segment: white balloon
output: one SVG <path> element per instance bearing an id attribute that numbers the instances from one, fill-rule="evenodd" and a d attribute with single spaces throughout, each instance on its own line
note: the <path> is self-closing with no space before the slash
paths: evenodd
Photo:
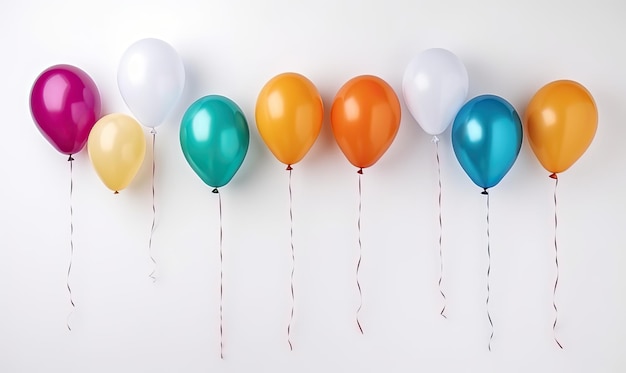
<path id="1" fill-rule="evenodd" d="M 183 61 L 173 47 L 164 41 L 152 38 L 140 40 L 131 45 L 124 53 L 119 64 L 117 77 L 119 90 L 126 104 L 135 117 L 142 125 L 153 128 L 162 124 L 170 112 L 179 100 L 184 88 L 185 76 Z"/>
<path id="2" fill-rule="evenodd" d="M 452 122 L 467 98 L 469 86 L 468 73 L 462 61 L 454 54 L 446 49 L 438 48 L 432 48 L 421 52 L 411 60 L 404 72 L 402 87 L 404 101 L 411 114 L 425 132 L 433 136 L 443 133 Z"/>

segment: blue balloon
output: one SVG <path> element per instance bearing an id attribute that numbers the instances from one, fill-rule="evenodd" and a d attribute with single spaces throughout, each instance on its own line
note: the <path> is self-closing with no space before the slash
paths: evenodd
<path id="1" fill-rule="evenodd" d="M 180 134 L 180 143 L 185 157 L 190 166 L 205 183 L 213 188 L 217 188 L 225 185 L 231 180 L 242 164 L 247 152 L 249 144 L 249 129 L 245 116 L 239 107 L 232 101 L 226 97 L 215 95 L 201 97 L 186 110 L 181 121 Z"/>
<path id="2" fill-rule="evenodd" d="M 512 105 L 502 98 L 494 95 L 481 95 L 470 100 L 458 111 L 452 126 L 452 145 L 457 159 L 464 170 L 474 183 L 485 190 L 498 184 L 510 169 L 516 160 L 521 148 L 523 133 L 520 117 Z"/>

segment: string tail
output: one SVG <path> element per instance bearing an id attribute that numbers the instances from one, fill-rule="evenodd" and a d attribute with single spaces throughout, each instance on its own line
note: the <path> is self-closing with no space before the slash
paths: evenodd
<path id="1" fill-rule="evenodd" d="M 491 330 L 488 345 L 488 350 L 491 351 L 491 347 L 492 341 L 494 334 L 494 327 L 490 313 L 489 307 L 490 297 L 490 283 L 491 261 L 490 235 L 490 221 L 489 217 L 490 205 L 489 194 L 485 188 L 482 194 L 486 195 L 486 225 L 487 247 L 487 257 L 488 261 L 487 272 L 487 289 L 486 306 L 487 316 L 490 326 Z"/>
<path id="2" fill-rule="evenodd" d="M 442 287 L 443 275 L 443 256 L 442 235 L 443 231 L 442 218 L 442 193 L 441 170 L 439 152 L 439 140 L 437 136 L 433 136 L 432 142 L 435 144 L 436 156 L 437 167 L 438 183 L 438 206 L 439 238 L 438 242 L 439 250 L 440 272 L 438 283 L 439 292 L 442 298 L 443 304 L 440 314 L 443 318 L 448 318 L 445 314 L 446 306 L 446 297 Z"/>
<path id="3" fill-rule="evenodd" d="M 156 221 L 156 213 L 155 190 L 155 173 L 156 169 L 155 154 L 155 149 L 156 131 L 153 127 L 151 131 L 152 139 L 152 170 L 151 181 L 152 203 L 152 220 L 148 244 L 148 250 L 150 259 L 152 263 L 153 268 L 149 276 L 154 284 L 156 281 L 156 275 L 157 263 L 154 257 L 152 248 L 153 236 L 155 231 Z"/>
<path id="4" fill-rule="evenodd" d="M 360 322 L 359 315 L 362 308 L 363 302 L 363 298 L 362 291 L 359 279 L 359 275 L 362 258 L 361 226 L 362 206 L 362 188 L 361 183 L 362 167 L 358 172 L 358 194 L 359 198 L 358 209 L 357 230 L 358 232 L 358 242 L 359 254 L 357 263 L 356 268 L 356 283 L 358 291 L 359 297 L 359 304 L 356 311 L 356 320 L 357 326 L 361 334 L 364 334 L 363 329 Z"/>
<path id="5" fill-rule="evenodd" d="M 287 340 L 290 350 L 293 351 L 293 347 L 291 339 L 291 330 L 292 324 L 294 320 L 295 302 L 294 284 L 295 262 L 295 252 L 293 238 L 293 217 L 292 174 L 292 169 L 291 165 L 288 165 L 287 170 L 289 173 L 288 183 L 289 201 L 290 232 L 290 238 L 291 258 L 292 264 L 290 276 L 290 283 L 291 305 L 290 317 L 289 322 L 287 328 Z"/>
<path id="6" fill-rule="evenodd" d="M 71 272 L 74 253 L 74 247 L 73 236 L 74 232 L 73 217 L 73 164 L 74 158 L 69 154 L 68 163 L 69 161 L 70 177 L 69 200 L 70 224 L 70 255 L 67 273 L 66 278 L 66 284 L 68 292 L 69 298 L 70 303 L 72 308 L 70 312 L 67 317 L 66 324 L 67 329 L 71 332 L 72 330 L 70 322 L 71 317 L 76 308 L 73 298 L 72 292 L 70 284 L 70 276 Z"/>
<path id="7" fill-rule="evenodd" d="M 558 320 L 558 311 L 556 303 L 556 295 L 559 278 L 559 267 L 558 254 L 557 231 L 558 224 L 557 207 L 557 196 L 558 178 L 556 174 L 553 174 L 549 176 L 555 180 L 554 193 L 554 244 L 555 262 L 555 266 L 556 272 L 554 285 L 553 290 L 553 305 L 555 316 L 554 315 L 553 332 L 554 340 L 557 345 L 560 349 L 564 349 L 562 345 L 557 338 L 556 331 L 557 324 Z"/>
<path id="8" fill-rule="evenodd" d="M 220 323 L 219 327 L 220 337 L 220 357 L 223 361 L 224 357 L 223 350 L 224 350 L 223 335 L 223 233 L 222 202 L 221 195 L 216 187 L 213 192 L 218 196 L 219 225 L 219 249 L 220 271 L 220 279 L 219 292 L 220 296 L 219 307 L 219 317 Z"/>

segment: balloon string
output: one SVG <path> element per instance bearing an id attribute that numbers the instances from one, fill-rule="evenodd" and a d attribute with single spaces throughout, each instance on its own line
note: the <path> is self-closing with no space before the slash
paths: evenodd
<path id="1" fill-rule="evenodd" d="M 563 347 L 557 338 L 556 333 L 556 329 L 558 318 L 558 311 L 556 303 L 556 294 L 559 278 L 558 246 L 557 243 L 557 228 L 558 224 L 557 213 L 557 196 L 558 178 L 556 174 L 550 176 L 555 179 L 554 194 L 554 240 L 555 258 L 556 274 L 553 291 L 553 306 L 555 314 L 553 326 L 553 331 L 554 339 L 559 348 L 563 349 Z"/>
<path id="2" fill-rule="evenodd" d="M 155 188 L 155 168 L 156 170 L 155 161 L 155 144 L 156 132 L 154 128 L 151 130 L 152 138 L 152 171 L 151 180 L 152 202 L 152 221 L 149 239 L 148 247 L 149 255 L 153 265 L 153 269 L 149 276 L 152 279 L 153 283 L 156 282 L 156 276 L 155 278 L 156 268 L 156 261 L 153 255 L 152 248 L 153 235 L 155 230 L 156 218 Z"/>
<path id="3" fill-rule="evenodd" d="M 290 350 L 293 351 L 293 346 L 291 340 L 291 326 L 293 322 L 294 318 L 295 301 L 294 286 L 295 258 L 295 253 L 293 241 L 293 215 L 292 192 L 292 169 L 291 165 L 288 165 L 287 169 L 289 172 L 288 184 L 289 198 L 289 205 L 290 227 L 290 241 L 291 253 L 292 265 L 290 277 L 291 308 L 290 319 L 287 328 L 287 339 Z"/>
<path id="4" fill-rule="evenodd" d="M 487 250 L 488 261 L 487 274 L 487 296 L 486 301 L 487 317 L 490 325 L 491 331 L 488 344 L 488 350 L 491 351 L 491 344 L 494 334 L 494 328 L 492 320 L 489 309 L 490 293 L 490 283 L 491 261 L 490 236 L 490 224 L 489 215 L 490 205 L 489 194 L 485 188 L 482 194 L 486 195 L 486 220 Z"/>
<path id="5" fill-rule="evenodd" d="M 69 298 L 72 309 L 67 317 L 66 324 L 67 327 L 70 332 L 72 331 L 70 323 L 70 319 L 76 307 L 73 300 L 72 291 L 70 285 L 70 276 L 71 272 L 74 253 L 74 248 L 73 235 L 74 231 L 73 218 L 73 163 L 74 159 L 71 154 L 68 159 L 70 167 L 70 182 L 69 199 L 70 221 L 70 256 L 67 273 L 66 280 L 66 285 L 68 290 Z"/>
<path id="6" fill-rule="evenodd" d="M 439 248 L 440 270 L 440 276 L 438 281 L 438 285 L 440 293 L 444 303 L 442 308 L 439 314 L 444 318 L 448 318 L 445 314 L 446 306 L 446 298 L 445 294 L 442 289 L 443 271 L 443 261 L 442 238 L 442 198 L 442 193 L 441 172 L 439 152 L 439 142 L 437 137 L 435 135 L 434 140 L 436 152 L 437 169 L 438 181 L 438 202 L 439 214 L 438 218 L 439 224 L 439 242 L 438 240 Z"/>
<path id="7" fill-rule="evenodd" d="M 359 295 L 359 305 L 356 311 L 356 322 L 360 332 L 364 335 L 363 330 L 359 319 L 359 315 L 363 304 L 363 299 L 361 286 L 359 280 L 359 274 L 362 257 L 361 225 L 362 205 L 362 194 L 361 177 L 363 173 L 361 168 L 358 172 L 358 194 L 359 198 L 358 209 L 358 218 L 357 222 L 358 238 L 359 255 L 356 267 L 356 283 Z"/>
<path id="8" fill-rule="evenodd" d="M 223 229 L 222 208 L 222 204 L 221 195 L 217 189 L 214 190 L 218 196 L 219 222 L 219 247 L 220 269 L 220 298 L 219 313 L 220 323 L 220 357 L 223 361 L 224 357 L 223 352 Z"/>

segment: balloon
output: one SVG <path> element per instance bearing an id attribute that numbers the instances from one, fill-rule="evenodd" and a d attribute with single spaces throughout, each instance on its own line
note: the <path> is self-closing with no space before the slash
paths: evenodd
<path id="1" fill-rule="evenodd" d="M 131 45 L 123 54 L 118 67 L 117 78 L 119 90 L 129 109 L 142 125 L 153 128 L 158 126 L 162 123 L 178 101 L 183 91 L 185 80 L 185 73 L 183 61 L 172 46 L 159 39 L 148 38 L 140 40 Z"/>
<path id="2" fill-rule="evenodd" d="M 213 95 L 203 97 L 193 103 L 186 111 L 181 121 L 180 134 L 180 141 L 183 153 L 190 166 L 207 185 L 216 188 L 226 185 L 236 173 L 243 162 L 249 146 L 249 129 L 245 116 L 239 107 L 231 100 L 221 96 Z"/>
<path id="3" fill-rule="evenodd" d="M 142 128 L 136 120 L 124 114 L 110 114 L 101 118 L 94 126 L 88 138 L 88 151 L 90 159 L 99 177 L 106 186 L 117 194 L 121 190 L 127 187 L 135 176 L 144 160 L 146 148 L 146 142 Z"/>
<path id="4" fill-rule="evenodd" d="M 276 76 L 266 83 L 259 94 L 256 104 L 255 115 L 258 130 L 263 140 L 275 157 L 281 162 L 290 166 L 300 161 L 308 152 L 319 135 L 323 120 L 323 104 L 319 93 L 313 83 L 305 77 L 296 73 L 284 73 Z"/>
<path id="5" fill-rule="evenodd" d="M 78 68 L 70 65 L 55 65 L 42 72 L 36 80 L 32 88 L 30 96 L 30 107 L 32 116 L 39 130 L 55 149 L 64 154 L 71 155 L 77 153 L 85 146 L 90 131 L 100 116 L 101 106 L 100 94 L 94 82 L 85 72 Z"/>
<path id="6" fill-rule="evenodd" d="M 578 160 L 590 145 L 595 135 L 597 129 L 598 115 L 597 108 L 593 98 L 587 89 L 578 83 L 570 80 L 558 80 L 550 83 L 541 88 L 532 98 L 525 112 L 524 121 L 530 145 L 534 153 L 544 168 L 555 175 L 566 170 Z"/>
<path id="7" fill-rule="evenodd" d="M 402 87 L 404 101 L 411 114 L 425 132 L 431 135 L 442 134 L 451 123 L 467 98 L 469 86 L 467 71 L 462 61 L 454 54 L 446 49 L 432 48 L 421 52 L 410 61 L 404 72 Z"/>
<path id="8" fill-rule="evenodd" d="M 452 143 L 454 152 L 459 163 L 474 183 L 485 190 L 498 184 L 510 169 L 514 163 L 520 151 L 523 136 L 521 120 L 512 105 L 502 98 L 492 95 L 484 95 L 473 98 L 463 106 L 455 118 L 452 128 Z"/>
<path id="9" fill-rule="evenodd" d="M 342 86 L 334 98 L 331 110 L 331 125 L 334 136 L 340 148 L 350 163 L 361 169 L 372 166 L 386 151 L 393 141 L 398 131 L 401 118 L 401 112 L 400 103 L 397 96 L 391 87 L 383 79 L 370 75 L 362 75 L 351 79 Z"/>

